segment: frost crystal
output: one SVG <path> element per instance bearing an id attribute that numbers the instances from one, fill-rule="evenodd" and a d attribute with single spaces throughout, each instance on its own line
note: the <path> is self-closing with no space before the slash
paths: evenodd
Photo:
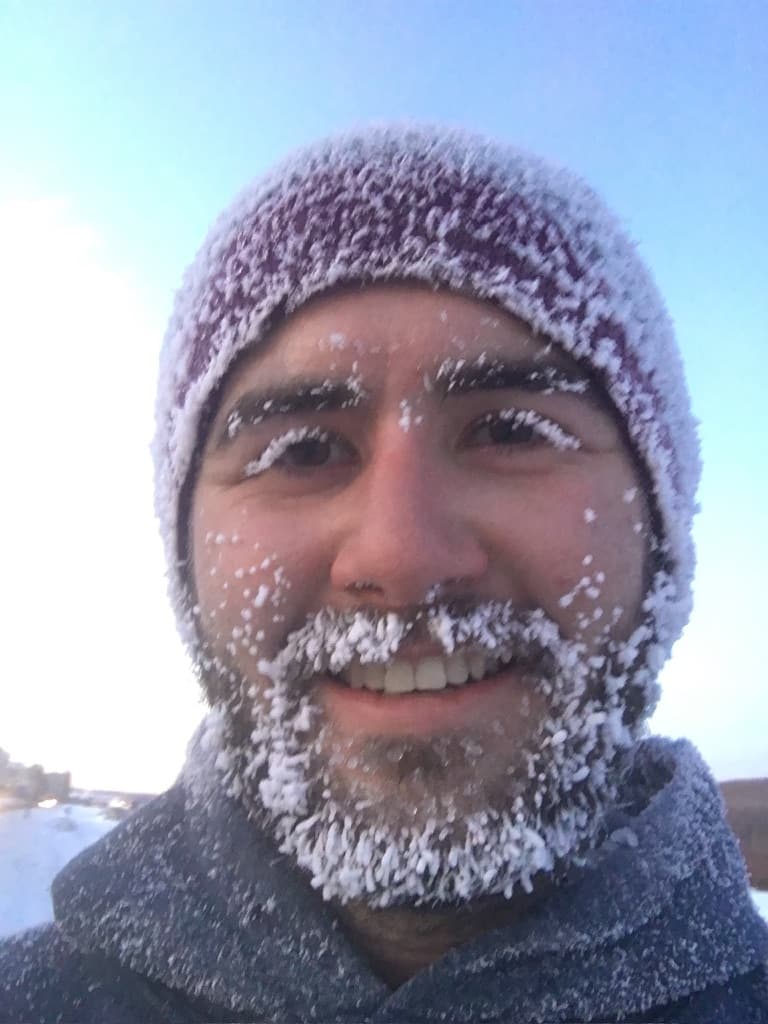
<path id="1" fill-rule="evenodd" d="M 625 708 L 631 694 L 648 715 L 657 697 L 658 644 L 669 641 L 655 617 L 673 591 L 670 579 L 659 573 L 644 605 L 647 617 L 626 642 L 609 644 L 604 654 L 588 656 L 582 643 L 564 639 L 543 611 L 522 614 L 507 603 L 488 602 L 462 612 L 447 605 L 428 606 L 408 619 L 396 614 L 320 612 L 290 634 L 276 657 L 259 661 L 259 671 L 269 682 L 265 690 L 252 692 L 250 739 L 231 742 L 227 707 L 218 708 L 219 766 L 233 795 L 248 793 L 267 813 L 280 848 L 294 857 L 327 900 L 362 899 L 375 908 L 406 902 L 432 905 L 531 888 L 535 876 L 597 841 L 602 808 L 609 806 L 621 777 L 620 764 L 641 733 L 643 718 L 625 721 Z M 546 698 L 549 713 L 533 734 L 520 762 L 527 765 L 528 788 L 510 790 L 507 800 L 460 808 L 451 792 L 416 811 L 408 823 L 378 800 L 337 798 L 332 763 L 324 752 L 325 725 L 310 682 L 316 674 L 339 673 L 356 658 L 363 663 L 387 663 L 414 632 L 425 631 L 449 653 L 466 648 L 509 657 L 532 673 L 536 690 Z M 483 757 L 483 743 L 463 736 L 459 766 Z"/>
<path id="2" fill-rule="evenodd" d="M 267 447 L 257 459 L 250 462 L 245 466 L 244 473 L 245 477 L 255 477 L 263 473 L 267 470 L 285 454 L 292 445 L 308 440 L 325 440 L 327 436 L 326 432 L 318 428 L 312 427 L 301 427 L 289 430 L 272 440 Z"/>

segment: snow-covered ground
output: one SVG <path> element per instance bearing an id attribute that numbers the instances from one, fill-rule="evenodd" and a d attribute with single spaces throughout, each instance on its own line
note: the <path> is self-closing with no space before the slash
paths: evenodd
<path id="1" fill-rule="evenodd" d="M 52 879 L 71 858 L 111 829 L 116 822 L 104 816 L 102 808 L 72 805 L 59 805 L 52 808 L 35 808 L 27 810 L 11 810 L 0 813 L 0 937 L 52 919 L 52 908 L 49 890 Z M 751 890 L 762 916 L 768 921 L 768 891 Z"/>
<path id="2" fill-rule="evenodd" d="M 102 808 L 66 804 L 53 807 L 9 810 L 0 813 L 0 936 L 11 934 L 24 928 L 51 920 L 53 915 L 49 889 L 52 879 L 69 860 L 112 828 L 117 822 L 104 816 Z"/>
<path id="3" fill-rule="evenodd" d="M 759 910 L 763 917 L 768 921 L 768 891 L 763 890 L 759 891 L 754 889 L 752 891 L 753 898 L 758 907 Z"/>

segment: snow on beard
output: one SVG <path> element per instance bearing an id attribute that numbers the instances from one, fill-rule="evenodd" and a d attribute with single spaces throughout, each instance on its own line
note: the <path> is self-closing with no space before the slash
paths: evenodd
<path id="1" fill-rule="evenodd" d="M 428 605 L 407 619 L 395 614 L 319 612 L 288 634 L 276 656 L 258 662 L 266 684 L 259 688 L 202 644 L 198 661 L 204 676 L 228 681 L 228 697 L 214 706 L 208 741 L 219 751 L 216 763 L 230 795 L 242 799 L 251 816 L 270 827 L 282 852 L 292 856 L 327 900 L 362 900 L 373 908 L 397 905 L 448 906 L 499 893 L 508 899 L 518 886 L 530 892 L 534 876 L 575 862 L 599 841 L 603 811 L 613 803 L 633 747 L 658 696 L 656 675 L 668 652 L 662 640 L 664 611 L 675 599 L 668 575 L 658 572 L 643 606 L 644 616 L 628 640 L 617 642 L 607 636 L 601 653 L 590 655 L 582 642 L 562 638 L 556 624 L 541 610 L 521 613 L 504 602 L 483 602 L 465 610 L 443 604 Z M 324 741 L 327 730 L 310 681 L 318 674 L 340 672 L 354 660 L 373 663 L 388 662 L 413 630 L 425 630 L 449 655 L 457 649 L 481 651 L 525 667 L 549 709 L 518 759 L 526 768 L 493 787 L 477 787 L 478 801 L 454 801 L 448 792 L 405 819 L 390 805 L 338 787 Z M 414 739 L 410 749 L 418 766 L 457 755 L 457 745 L 471 777 L 472 746 L 455 738 Z M 405 738 L 392 745 L 400 758 L 410 743 Z"/>

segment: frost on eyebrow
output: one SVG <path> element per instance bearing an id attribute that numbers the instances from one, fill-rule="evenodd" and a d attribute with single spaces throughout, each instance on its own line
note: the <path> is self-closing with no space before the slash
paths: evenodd
<path id="1" fill-rule="evenodd" d="M 352 408 L 361 404 L 368 395 L 362 385 L 357 362 L 353 362 L 351 374 L 342 380 L 300 381 L 260 393 L 245 393 L 235 404 L 228 414 L 220 435 L 225 442 L 234 440 L 244 428 L 255 426 L 274 416 Z"/>
<path id="2" fill-rule="evenodd" d="M 570 370 L 554 365 L 537 366 L 527 362 L 510 361 L 496 355 L 490 356 L 485 351 L 472 359 L 449 357 L 443 359 L 434 375 L 435 383 L 441 385 L 441 389 L 445 395 L 466 393 L 477 390 L 507 389 L 519 389 L 547 395 L 559 393 L 586 394 L 590 389 L 589 379 L 577 370 Z"/>
<path id="3" fill-rule="evenodd" d="M 351 371 L 345 382 L 350 392 L 353 399 L 353 404 L 357 405 L 363 401 L 367 395 L 366 389 L 363 387 L 362 378 L 359 368 L 359 361 L 355 360 L 352 364 Z"/>

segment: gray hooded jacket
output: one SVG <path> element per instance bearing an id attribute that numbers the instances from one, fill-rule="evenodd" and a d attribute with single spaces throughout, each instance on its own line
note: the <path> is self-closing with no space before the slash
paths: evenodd
<path id="1" fill-rule="evenodd" d="M 178 784 L 73 860 L 53 883 L 56 922 L 0 944 L 0 1022 L 89 1022 L 107 1024 L 160 1021 L 383 1022 L 493 1021 L 528 1024 L 556 1021 L 674 1021 L 699 1024 L 766 1024 L 768 1020 L 768 929 L 751 903 L 744 864 L 724 817 L 718 789 L 692 745 L 653 738 L 641 744 L 618 811 L 613 813 L 604 843 L 546 901 L 522 919 L 458 948 L 393 991 L 375 974 L 346 937 L 332 912 L 297 869 L 219 788 L 218 777 L 198 745 Z"/>

